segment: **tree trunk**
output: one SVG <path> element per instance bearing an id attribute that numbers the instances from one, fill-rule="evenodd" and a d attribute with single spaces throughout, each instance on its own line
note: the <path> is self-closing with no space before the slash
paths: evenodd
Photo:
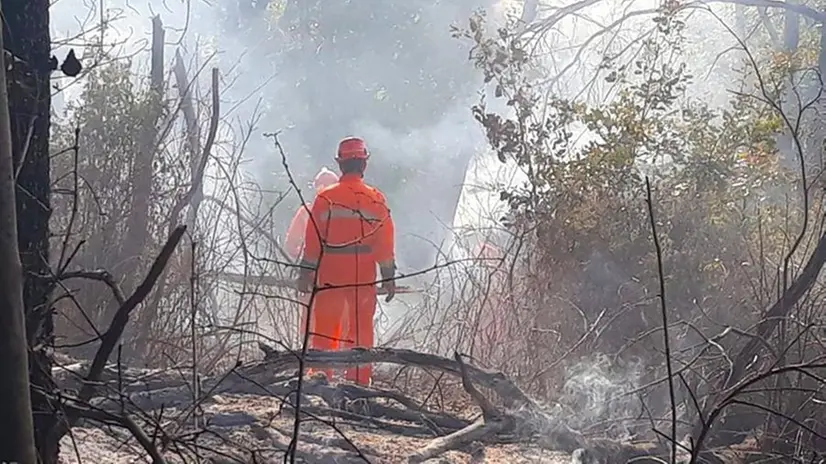
<path id="1" fill-rule="evenodd" d="M 0 417 L 4 417 L 0 425 L 0 458 L 3 462 L 36 463 L 35 449 L 28 375 L 28 360 L 22 289 L 22 267 L 18 251 L 14 167 L 8 101 L 8 92 L 6 73 L 0 71 L 0 375 L 4 380 L 0 385 L 0 398 L 6 399 L 0 403 Z M 0 70 L 6 69 L 4 55 L 0 53 Z M 0 49 L 2 49 L 2 36 L 0 36 Z"/>
<path id="2" fill-rule="evenodd" d="M 31 350 L 29 354 L 29 372 L 32 386 L 47 391 L 52 391 L 51 361 L 46 348 L 53 346 L 53 322 L 50 300 L 51 283 L 29 276 L 49 274 L 50 165 L 49 160 L 50 107 L 50 40 L 48 0 L 2 0 L 4 26 L 3 35 L 6 49 L 18 59 L 12 72 L 15 81 L 10 82 L 9 104 L 12 145 L 16 167 L 20 165 L 17 180 L 16 196 L 18 244 L 24 279 L 23 295 L 28 343 Z M 56 411 L 45 398 L 39 395 L 33 397 L 35 438 L 40 460 L 45 464 L 57 463 L 59 443 L 49 439 L 51 426 L 56 423 Z M 22 62 L 28 69 L 22 70 Z"/>
<path id="3" fill-rule="evenodd" d="M 783 45 L 786 52 L 791 53 L 795 53 L 798 49 L 800 37 L 800 15 L 792 9 L 786 9 L 784 13 L 784 24 Z M 794 0 L 789 0 L 789 4 L 798 4 L 798 2 Z"/>
<path id="4" fill-rule="evenodd" d="M 197 187 L 193 193 L 187 213 L 186 224 L 190 233 L 195 233 L 195 225 L 200 205 L 204 197 L 202 184 L 198 177 L 198 167 L 201 162 L 202 149 L 200 139 L 201 135 L 198 118 L 193 101 L 192 94 L 197 87 L 197 76 L 190 81 L 188 77 L 186 68 L 179 50 L 177 50 L 174 68 L 174 72 L 181 101 L 180 106 L 185 119 L 187 144 L 190 154 L 190 164 L 191 176 L 190 185 Z M 171 218 L 174 223 L 178 218 Z"/>
<path id="5" fill-rule="evenodd" d="M 745 10 L 745 6 L 741 4 L 735 4 L 735 30 L 737 34 L 742 40 L 746 40 L 748 35 L 748 30 Z"/>
<path id="6" fill-rule="evenodd" d="M 138 139 L 140 150 L 133 161 L 132 176 L 133 187 L 125 240 L 121 255 L 121 261 L 126 264 L 115 272 L 128 278 L 124 285 L 126 293 L 134 291 L 145 268 L 145 263 L 148 258 L 145 254 L 145 250 L 153 245 L 150 241 L 150 232 L 148 228 L 154 177 L 153 166 L 158 147 L 158 124 L 162 115 L 164 91 L 164 41 L 165 33 L 160 16 L 153 16 L 152 21 L 152 36 L 149 105 Z M 128 327 L 122 338 L 125 343 L 123 354 L 127 360 L 139 357 L 145 350 L 148 333 L 135 333 L 134 327 Z M 118 305 L 112 302 L 105 323 L 110 321 L 118 309 Z M 145 316 L 139 314 L 136 320 L 146 320 Z"/>

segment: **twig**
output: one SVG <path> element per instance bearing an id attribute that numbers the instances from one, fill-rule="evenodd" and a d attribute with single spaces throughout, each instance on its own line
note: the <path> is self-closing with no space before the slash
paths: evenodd
<path id="1" fill-rule="evenodd" d="M 128 430 L 152 459 L 153 464 L 167 464 L 165 460 L 151 438 L 142 429 L 129 415 L 125 414 L 118 415 L 107 411 L 78 406 L 71 403 L 64 404 L 66 411 L 74 417 L 84 418 L 97 421 L 105 424 L 110 423 L 114 423 L 119 425 Z"/>
<path id="2" fill-rule="evenodd" d="M 217 279 L 224 282 L 236 284 L 256 284 L 269 287 L 290 289 L 293 290 L 298 290 L 298 284 L 295 280 L 282 278 L 276 276 L 266 275 L 246 275 L 235 273 L 223 272 L 213 274 Z M 396 294 L 413 293 L 417 293 L 417 290 L 405 285 L 396 285 Z M 387 289 L 380 287 L 376 289 L 377 295 L 383 295 L 387 294 Z M 374 285 L 377 282 L 369 282 L 358 286 Z M 352 287 L 357 285 L 349 285 L 346 287 Z M 329 288 L 336 288 L 331 286 Z"/>
<path id="3" fill-rule="evenodd" d="M 826 234 L 822 234 L 815 249 L 799 275 L 782 295 L 766 312 L 756 329 L 755 334 L 734 358 L 732 370 L 725 379 L 721 382 L 720 389 L 723 394 L 738 384 L 747 372 L 747 367 L 762 345 L 762 340 L 768 339 L 774 331 L 781 320 L 810 289 L 817 279 L 820 272 L 826 262 Z M 695 454 L 702 443 L 701 436 L 705 437 L 708 433 L 706 429 L 711 425 L 710 413 L 705 413 L 704 417 L 709 417 L 709 423 L 698 419 L 691 436 L 696 437 Z M 714 403 L 709 402 L 712 408 Z"/>
<path id="4" fill-rule="evenodd" d="M 206 167 L 208 163 L 217 132 L 220 116 L 219 72 L 218 68 L 213 68 L 211 84 L 212 100 L 212 110 L 207 138 L 203 146 L 203 150 L 200 156 L 197 171 L 192 178 L 192 183 L 186 193 L 176 201 L 172 208 L 169 218 L 168 229 L 171 236 L 172 228 L 177 226 L 181 211 L 191 203 L 196 194 L 201 188 Z M 150 316 L 154 316 L 163 294 L 165 279 L 161 279 L 159 290 L 155 294 L 149 307 L 151 312 Z M 147 317 L 142 322 L 143 327 L 140 333 L 147 333 L 152 317 Z M 165 278 L 165 270 L 162 274 Z"/>
<path id="5" fill-rule="evenodd" d="M 197 242 L 192 239 L 190 251 L 190 262 L 191 266 L 190 273 L 190 290 L 189 294 L 190 312 L 190 335 L 192 347 L 191 360 L 192 358 L 192 386 L 193 404 L 197 403 L 200 395 L 200 390 L 198 369 L 197 330 L 196 320 L 197 314 L 196 291 L 197 280 L 196 265 Z M 197 414 L 193 414 L 193 426 L 197 429 L 199 426 L 199 419 Z M 196 455 L 196 460 L 200 457 Z"/>
<path id="6" fill-rule="evenodd" d="M 62 281 L 76 279 L 82 279 L 93 280 L 101 282 L 109 287 L 117 303 L 122 306 L 126 302 L 126 298 L 122 290 L 113 277 L 107 270 L 95 270 L 93 271 L 79 271 L 65 272 L 53 278 L 48 276 L 49 279 Z"/>
<path id="7" fill-rule="evenodd" d="M 69 264 L 72 258 L 66 259 L 66 252 L 68 251 L 70 239 L 73 233 L 74 225 L 78 213 L 79 205 L 79 149 L 79 145 L 80 127 L 74 129 L 74 142 L 71 148 L 73 155 L 72 180 L 72 203 L 70 215 L 59 257 L 57 265 L 57 274 L 60 275 Z"/>
<path id="8" fill-rule="evenodd" d="M 139 443 L 147 452 L 153 460 L 153 464 L 165 464 L 166 462 L 158 450 L 154 445 L 152 441 L 133 419 L 128 415 L 124 414 L 121 419 L 124 425 L 132 434 Z"/>
<path id="9" fill-rule="evenodd" d="M 673 375 L 673 369 L 671 358 L 668 319 L 665 290 L 665 280 L 663 266 L 662 250 L 660 245 L 656 226 L 650 182 L 647 175 L 645 179 L 646 193 L 646 201 L 655 250 L 657 261 L 659 288 L 659 295 L 662 321 L 663 327 L 664 349 L 668 380 L 671 416 L 671 462 L 675 462 L 677 454 L 677 427 L 676 400 Z"/>
<path id="10" fill-rule="evenodd" d="M 295 409 L 296 411 L 293 428 L 293 435 L 289 444 L 285 460 L 293 464 L 295 460 L 296 449 L 299 438 L 301 420 L 300 416 L 303 380 L 303 375 L 305 367 L 305 357 L 308 349 L 311 323 L 313 315 L 314 303 L 318 290 L 319 290 L 315 284 L 307 303 L 307 313 L 300 352 L 297 357 L 298 365 L 298 375 L 296 400 Z M 264 136 L 272 139 L 274 144 L 280 155 L 283 167 L 285 168 L 290 184 L 295 189 L 303 207 L 309 215 L 309 220 L 316 234 L 320 237 L 319 227 L 312 215 L 309 207 L 296 183 L 288 164 L 286 154 L 282 145 L 278 137 L 278 133 L 263 133 Z M 323 248 L 322 253 L 319 259 L 323 256 Z"/>
<path id="11" fill-rule="evenodd" d="M 201 152 L 200 133 L 198 122 L 192 100 L 191 89 L 197 82 L 194 77 L 192 83 L 188 82 L 186 69 L 179 48 L 175 53 L 175 62 L 173 69 L 175 75 L 179 93 L 181 110 L 184 116 L 186 127 L 186 135 L 191 155 L 190 163 L 191 169 L 190 177 L 192 186 L 196 184 L 199 173 L 198 168 L 202 159 L 198 157 Z M 197 211 L 203 194 L 202 190 L 199 186 L 193 195 L 186 224 L 190 227 L 194 229 L 195 220 L 197 219 Z"/>
<path id="12" fill-rule="evenodd" d="M 714 422 L 730 404 L 735 403 L 738 395 L 742 394 L 745 389 L 763 380 L 790 372 L 797 372 L 817 378 L 813 371 L 820 369 L 826 368 L 826 363 L 823 362 L 823 357 L 820 357 L 818 361 L 783 366 L 767 370 L 752 377 L 744 380 L 728 391 L 724 398 L 715 405 L 708 414 L 694 443 L 690 461 L 689 464 L 694 464 L 701 460 L 701 455 L 700 451 L 705 440 L 709 433 Z"/>
<path id="13" fill-rule="evenodd" d="M 28 127 L 26 137 L 22 147 L 19 154 L 19 159 L 15 160 L 17 164 L 14 174 L 14 180 L 17 180 L 25 162 L 26 156 L 29 151 L 30 143 L 32 139 L 35 127 L 35 122 L 38 116 L 32 116 L 31 121 Z"/>
<path id="14" fill-rule="evenodd" d="M 280 244 L 278 238 L 273 235 L 273 233 L 262 226 L 262 218 L 257 222 L 247 217 L 235 208 L 228 205 L 223 201 L 211 195 L 205 195 L 203 199 L 214 203 L 219 207 L 225 210 L 255 231 L 263 235 L 282 257 L 287 262 L 292 262 L 292 260 Z M 269 210 L 273 210 L 287 195 L 282 193 Z"/>

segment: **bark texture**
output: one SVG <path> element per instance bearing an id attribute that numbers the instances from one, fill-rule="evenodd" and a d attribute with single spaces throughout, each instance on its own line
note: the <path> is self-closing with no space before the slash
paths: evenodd
<path id="1" fill-rule="evenodd" d="M 48 0 L 2 0 L 5 47 L 14 58 L 14 66 L 9 75 L 9 103 L 11 136 L 17 176 L 16 197 L 18 244 L 23 271 L 23 297 L 29 353 L 29 371 L 32 388 L 42 391 L 52 391 L 51 360 L 48 351 L 53 342 L 53 321 L 49 298 L 51 283 L 34 277 L 49 274 L 50 167 L 49 161 L 50 103 L 50 40 Z M 32 402 L 36 442 L 40 461 L 46 464 L 58 462 L 59 445 L 47 438 L 56 418 L 55 410 L 44 395 L 32 395 Z"/>
<path id="2" fill-rule="evenodd" d="M 0 403 L 0 438 L 0 458 L 3 462 L 36 463 L 28 373 L 28 360 L 22 289 L 22 268 L 18 251 L 15 194 L 15 175 L 11 137 L 6 73 L 0 73 L 0 375 L 4 379 L 0 384 L 0 398 L 6 399 Z M 0 54 L 0 69 L 5 69 L 4 54 Z M 0 49 L 4 48 L 0 39 Z"/>

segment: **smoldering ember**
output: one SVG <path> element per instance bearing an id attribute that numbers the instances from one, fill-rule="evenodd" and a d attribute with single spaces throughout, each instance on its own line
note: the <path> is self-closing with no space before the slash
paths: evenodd
<path id="1" fill-rule="evenodd" d="M 826 372 L 824 184 L 826 1 L 412 0 L 400 1 L 300 0 L 0 0 L 3 22 L 0 95 L 0 341 L 0 461 L 26 464 L 135 463 L 719 463 L 826 463 Z"/>

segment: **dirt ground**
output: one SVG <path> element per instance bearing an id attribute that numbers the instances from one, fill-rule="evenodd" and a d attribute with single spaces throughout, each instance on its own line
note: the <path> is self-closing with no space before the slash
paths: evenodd
<path id="1" fill-rule="evenodd" d="M 185 439 L 188 451 L 198 447 L 202 462 L 225 463 L 236 462 L 283 463 L 285 445 L 290 441 L 294 424 L 293 414 L 281 410 L 281 401 L 278 397 L 232 394 L 221 394 L 213 397 L 203 405 L 200 417 L 202 433 L 194 440 L 191 436 Z M 353 446 L 365 456 L 367 462 L 378 464 L 405 463 L 409 455 L 427 445 L 431 439 L 410 437 L 388 431 L 363 421 L 321 417 L 302 421 L 298 453 L 313 457 L 299 462 L 335 463 L 366 462 L 351 450 Z M 125 464 L 151 462 L 149 457 L 126 430 L 86 424 L 75 428 L 62 441 L 61 464 Z M 377 387 L 400 392 L 427 405 L 431 410 L 447 411 L 471 421 L 478 412 L 458 384 L 442 382 L 437 392 L 430 383 L 417 379 L 382 376 L 377 382 Z M 485 447 L 483 457 L 477 453 L 475 458 L 464 452 L 449 452 L 427 463 L 498 463 L 517 464 L 526 463 L 567 464 L 571 462 L 570 455 L 542 450 L 529 445 L 502 444 Z M 180 422 L 170 419 L 185 416 L 185 411 L 170 410 L 163 414 L 171 420 L 161 420 L 168 435 L 185 435 L 185 431 L 175 432 Z M 199 461 L 193 454 L 182 456 L 170 445 L 163 455 L 171 463 L 186 463 Z M 152 437 L 154 427 L 143 423 L 148 436 Z M 220 459 L 223 454 L 236 459 Z M 250 458 L 255 450 L 256 460 Z M 191 424 L 193 419 L 187 419 L 186 424 Z M 401 422 L 387 421 L 402 426 Z"/>
<path id="2" fill-rule="evenodd" d="M 263 450 L 273 447 L 273 439 L 267 430 L 285 438 L 294 425 L 291 418 L 278 416 L 280 402 L 277 398 L 259 397 L 251 395 L 220 396 L 215 402 L 204 406 L 204 418 L 221 418 L 215 425 L 206 426 L 211 431 L 195 442 L 200 446 L 239 456 L 252 449 Z M 377 464 L 405 463 L 408 455 L 425 446 L 429 440 L 402 436 L 371 428 L 339 421 L 332 426 L 318 421 L 309 421 L 302 424 L 301 435 L 311 437 L 312 443 L 302 442 L 298 449 L 315 455 L 323 452 L 325 443 L 333 444 L 347 439 L 369 456 L 368 461 Z M 61 464 L 93 463 L 98 464 L 125 464 L 151 462 L 139 445 L 125 431 L 104 429 L 93 427 L 76 427 L 62 441 Z M 487 463 L 529 463 L 570 464 L 570 455 L 544 451 L 529 446 L 515 445 L 498 445 L 485 448 L 484 460 L 472 461 L 469 453 L 451 452 L 428 462 L 459 463 L 482 462 Z M 273 449 L 270 457 L 256 463 L 283 463 L 283 453 Z M 183 459 L 170 449 L 166 454 L 170 462 L 194 462 L 195 458 Z M 365 462 L 351 459 L 343 461 L 332 459 L 317 462 Z"/>

